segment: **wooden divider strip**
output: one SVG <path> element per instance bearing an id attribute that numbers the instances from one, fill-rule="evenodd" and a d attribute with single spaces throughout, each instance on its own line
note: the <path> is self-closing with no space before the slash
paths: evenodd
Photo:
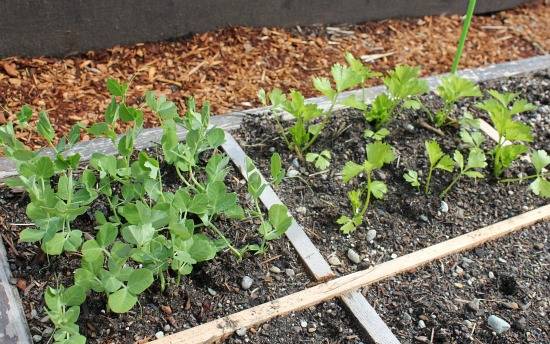
<path id="1" fill-rule="evenodd" d="M 471 249 L 489 241 L 496 239 L 530 225 L 550 218 L 550 204 L 480 229 L 394 259 L 367 269 L 334 279 L 304 290 L 251 308 L 151 342 L 155 344 L 201 344 L 216 342 L 228 336 L 238 329 L 251 327 L 265 322 L 275 317 L 280 316 L 309 307 L 388 278 L 400 273 L 405 272 L 438 259 L 466 250 Z"/>
<path id="2" fill-rule="evenodd" d="M 364 332 L 369 336 L 374 343 L 387 344 L 399 344 L 399 341 L 365 298 L 359 291 L 354 291 L 342 297 L 342 300 L 354 316 Z M 289 240 L 316 281 L 324 281 L 335 276 L 330 266 L 311 241 L 300 225 L 293 219 L 291 227 L 287 230 L 286 235 Z M 242 175 L 247 179 L 246 164 L 246 154 L 230 133 L 226 133 L 226 140 L 222 147 L 231 159 L 240 170 Z M 270 208 L 273 204 L 283 204 L 272 188 L 266 182 L 262 174 L 260 173 L 261 180 L 268 185 L 260 196 L 262 202 L 266 208 Z"/>

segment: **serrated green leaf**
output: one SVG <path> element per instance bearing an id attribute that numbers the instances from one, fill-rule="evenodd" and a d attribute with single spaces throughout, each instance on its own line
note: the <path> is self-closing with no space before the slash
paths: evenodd
<path id="1" fill-rule="evenodd" d="M 416 187 L 420 186 L 420 183 L 418 179 L 418 175 L 417 171 L 413 170 L 408 170 L 404 175 L 403 173 L 403 177 L 411 186 Z"/>
<path id="2" fill-rule="evenodd" d="M 449 104 L 454 103 L 461 98 L 468 97 L 476 97 L 481 96 L 481 92 L 478 86 L 473 82 L 467 79 L 458 76 L 454 74 L 448 76 L 441 79 L 441 84 L 437 88 L 437 94 L 443 99 L 445 103 Z"/>
<path id="3" fill-rule="evenodd" d="M 480 149 L 471 149 L 468 156 L 468 160 L 467 162 L 466 169 L 484 168 L 487 166 L 486 157 L 482 150 Z"/>
<path id="4" fill-rule="evenodd" d="M 361 78 L 350 68 L 346 66 L 341 66 L 343 65 L 337 63 L 332 66 L 331 71 L 332 76 L 336 86 L 336 90 L 339 94 L 344 91 L 355 87 L 361 83 Z"/>
<path id="5" fill-rule="evenodd" d="M 354 95 L 350 95 L 350 96 L 346 98 L 342 101 L 341 102 L 342 105 L 356 109 L 363 111 L 366 111 L 368 107 L 365 103 L 360 100 Z"/>
<path id="6" fill-rule="evenodd" d="M 371 169 L 376 169 L 380 168 L 385 164 L 389 164 L 395 160 L 395 155 L 392 148 L 389 144 L 378 141 L 371 143 L 367 144 L 366 149 L 367 160 L 373 168 Z"/>
<path id="7" fill-rule="evenodd" d="M 454 163 L 450 156 L 445 154 L 438 162 L 434 167 L 434 168 L 444 170 L 450 172 L 452 172 L 454 169 Z"/>
<path id="8" fill-rule="evenodd" d="M 454 151 L 453 159 L 461 171 L 464 170 L 464 158 L 461 152 L 457 150 Z"/>
<path id="9" fill-rule="evenodd" d="M 369 187 L 369 190 L 374 197 L 378 199 L 382 199 L 387 192 L 388 191 L 387 186 L 384 182 L 380 181 L 372 181 Z"/>
<path id="10" fill-rule="evenodd" d="M 336 96 L 336 90 L 333 89 L 329 79 L 324 77 L 315 77 L 314 76 L 313 81 L 314 88 L 326 97 L 331 100 L 334 100 Z"/>
<path id="11" fill-rule="evenodd" d="M 363 166 L 351 161 L 347 161 L 342 171 L 343 182 L 346 183 L 348 182 L 359 174 L 364 171 L 364 170 Z"/>
<path id="12" fill-rule="evenodd" d="M 537 151 L 533 151 L 531 154 L 531 161 L 535 169 L 537 174 L 540 175 L 543 169 L 550 164 L 550 157 L 545 150 L 537 150 Z"/>
<path id="13" fill-rule="evenodd" d="M 476 178 L 480 179 L 484 178 L 484 175 L 480 172 L 471 170 L 469 171 L 465 171 L 464 174 L 465 175 L 471 178 Z"/>
<path id="14" fill-rule="evenodd" d="M 17 114 L 17 120 L 20 125 L 25 125 L 32 118 L 33 112 L 31 107 L 27 104 L 26 104 L 22 106 L 20 110 Z"/>
<path id="15" fill-rule="evenodd" d="M 546 198 L 550 198 L 550 181 L 547 180 L 541 177 L 537 177 L 529 186 L 529 188 L 537 195 Z"/>

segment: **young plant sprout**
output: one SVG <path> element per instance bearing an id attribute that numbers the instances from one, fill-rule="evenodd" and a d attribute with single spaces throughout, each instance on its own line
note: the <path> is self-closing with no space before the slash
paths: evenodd
<path id="1" fill-rule="evenodd" d="M 479 178 L 484 178 L 484 175 L 478 170 L 487 167 L 486 157 L 482 150 L 478 148 L 472 148 L 469 152 L 466 164 L 465 163 L 464 158 L 462 154 L 458 149 L 454 151 L 453 159 L 456 167 L 457 167 L 459 172 L 454 178 L 448 186 L 441 192 L 440 196 L 444 197 L 459 180 L 463 177 L 467 177 L 476 179 Z"/>
<path id="2" fill-rule="evenodd" d="M 546 169 L 550 163 L 550 157 L 546 151 L 542 150 L 536 150 L 531 153 L 530 158 L 533 167 L 535 171 L 535 174 L 526 176 L 516 177 L 518 178 L 501 179 L 499 182 L 503 183 L 520 182 L 524 180 L 536 179 L 530 183 L 529 188 L 533 193 L 544 198 L 550 198 L 550 179 L 549 181 L 550 173 Z"/>
<path id="3" fill-rule="evenodd" d="M 482 96 L 481 92 L 475 83 L 467 79 L 458 76 L 454 74 L 448 76 L 441 79 L 441 83 L 436 90 L 436 94 L 442 99 L 444 104 L 442 108 L 436 111 L 435 114 L 431 120 L 438 128 L 446 124 L 450 121 L 450 114 L 453 107 L 459 99 L 467 97 Z M 431 112 L 427 113 L 432 116 Z"/>
<path id="4" fill-rule="evenodd" d="M 315 153 L 311 152 L 306 155 L 306 160 L 309 162 L 314 163 L 315 168 L 320 171 L 326 170 L 329 167 L 331 158 L 331 152 L 328 150 L 323 150 L 323 151 L 319 153 Z"/>
<path id="5" fill-rule="evenodd" d="M 396 159 L 392 148 L 389 144 L 377 141 L 366 145 L 366 159 L 361 165 L 349 160 L 345 165 L 342 173 L 344 184 L 364 173 L 366 180 L 362 181 L 358 188 L 350 191 L 348 195 L 352 208 L 352 217 L 342 216 L 336 222 L 341 225 L 340 230 L 345 234 L 355 231 L 362 223 L 366 212 L 370 203 L 371 196 L 381 200 L 387 192 L 387 187 L 385 183 L 377 180 L 373 180 L 373 171 L 380 169 L 386 164 L 393 162 Z"/>
<path id="6" fill-rule="evenodd" d="M 371 139 L 375 141 L 380 141 L 382 140 L 390 134 L 389 130 L 385 128 L 382 128 L 376 131 L 376 132 L 369 129 L 366 129 L 364 133 L 364 138 L 369 139 Z"/>
<path id="7" fill-rule="evenodd" d="M 485 142 L 485 136 L 480 130 L 480 120 L 473 117 L 470 113 L 466 113 L 459 121 L 460 126 L 460 130 L 459 135 L 463 143 L 470 149 L 476 148 L 481 149 L 482 144 Z"/>
<path id="8" fill-rule="evenodd" d="M 451 172 L 454 170 L 454 163 L 450 156 L 444 153 L 438 143 L 434 139 L 429 141 L 425 141 L 425 146 L 426 152 L 429 162 L 428 176 L 427 177 L 425 187 L 425 193 L 427 194 L 429 191 L 432 174 L 435 169 L 439 169 L 444 171 Z"/>
<path id="9" fill-rule="evenodd" d="M 418 190 L 420 187 L 420 183 L 419 179 L 418 172 L 414 170 L 408 170 L 404 175 L 403 173 L 403 178 L 413 187 L 417 188 Z"/>
<path id="10" fill-rule="evenodd" d="M 421 102 L 416 98 L 429 90 L 427 82 L 419 78 L 420 69 L 404 65 L 399 65 L 383 79 L 385 85 L 387 89 L 387 93 L 382 93 L 376 97 L 370 106 L 359 100 L 353 95 L 344 100 L 343 104 L 356 109 L 363 111 L 366 121 L 372 124 L 376 130 L 380 129 L 391 121 L 400 107 L 417 109 L 421 107 Z"/>
<path id="11" fill-rule="evenodd" d="M 276 152 L 272 154 L 270 161 L 270 167 L 271 181 L 273 185 L 279 185 L 283 180 L 285 176 L 285 172 L 282 166 L 281 156 Z"/>
<path id="12" fill-rule="evenodd" d="M 528 148 L 524 143 L 532 142 L 533 139 L 530 127 L 522 122 L 513 119 L 513 116 L 523 112 L 535 109 L 535 106 L 522 99 L 517 99 L 518 94 L 514 93 L 502 93 L 492 90 L 488 92 L 492 98 L 483 102 L 478 104 L 478 108 L 486 111 L 489 115 L 493 125 L 498 133 L 498 140 L 496 145 L 492 151 L 493 162 L 493 177 L 500 178 L 503 172 L 522 154 L 527 152 Z"/>

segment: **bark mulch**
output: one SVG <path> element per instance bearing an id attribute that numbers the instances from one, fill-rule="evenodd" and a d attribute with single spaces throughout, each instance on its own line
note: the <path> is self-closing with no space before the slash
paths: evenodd
<path id="1" fill-rule="evenodd" d="M 234 27 L 165 42 L 140 44 L 97 51 L 64 58 L 8 58 L 0 60 L 0 123 L 13 118 L 20 107 L 26 103 L 49 111 L 58 135 L 67 132 L 70 126 L 79 121 L 90 124 L 100 120 L 109 100 L 104 81 L 109 77 L 124 79 L 133 77 L 129 103 L 136 102 L 146 90 L 155 89 L 165 93 L 184 107 L 184 98 L 193 95 L 201 102 L 209 99 L 215 112 L 220 113 L 257 106 L 256 93 L 260 87 L 268 88 L 299 89 L 307 96 L 316 96 L 309 79 L 315 75 L 328 75 L 331 65 L 342 60 L 344 51 L 348 51 L 372 61 L 372 69 L 384 71 L 400 63 L 419 65 L 425 75 L 448 71 L 455 49 L 461 26 L 461 16 L 431 16 L 418 19 L 387 20 L 356 25 L 297 27 L 289 29 Z M 462 69 L 544 54 L 550 51 L 550 6 L 542 0 L 519 8 L 474 18 L 461 65 Z M 33 134 L 24 133 L 22 138 L 32 147 L 37 148 L 45 144 Z M 153 116 L 146 116 L 146 125 L 151 126 L 156 124 Z"/>

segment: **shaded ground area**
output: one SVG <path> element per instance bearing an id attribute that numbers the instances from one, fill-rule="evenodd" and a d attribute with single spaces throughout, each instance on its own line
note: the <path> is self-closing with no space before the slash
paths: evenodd
<path id="1" fill-rule="evenodd" d="M 58 135 L 62 135 L 72 124 L 81 121 L 87 124 L 94 123 L 101 117 L 109 99 L 104 85 L 106 78 L 132 79 L 132 89 L 129 103 L 136 102 L 146 90 L 155 89 L 165 93 L 183 107 L 185 97 L 193 95 L 200 101 L 209 100 L 217 113 L 257 106 L 256 93 L 260 87 L 269 88 L 276 87 L 300 89 L 307 96 L 315 96 L 310 80 L 313 75 L 327 75 L 332 64 L 341 61 L 344 52 L 348 51 L 372 61 L 372 67 L 382 72 L 400 63 L 419 65 L 425 75 L 448 71 L 455 49 L 461 26 L 460 16 L 434 16 L 418 19 L 388 20 L 357 25 L 341 25 L 337 27 L 319 26 L 287 29 L 267 28 L 229 28 L 168 42 L 150 43 L 91 52 L 62 59 L 50 58 L 9 58 L 0 60 L 0 123 L 13 116 L 25 102 L 49 111 Z M 473 67 L 548 53 L 550 49 L 550 6 L 541 1 L 512 10 L 474 18 L 461 67 Z M 23 138 L 36 149 L 42 144 L 34 135 L 25 133 Z M 156 124 L 153 116 L 146 116 L 148 126 Z"/>

